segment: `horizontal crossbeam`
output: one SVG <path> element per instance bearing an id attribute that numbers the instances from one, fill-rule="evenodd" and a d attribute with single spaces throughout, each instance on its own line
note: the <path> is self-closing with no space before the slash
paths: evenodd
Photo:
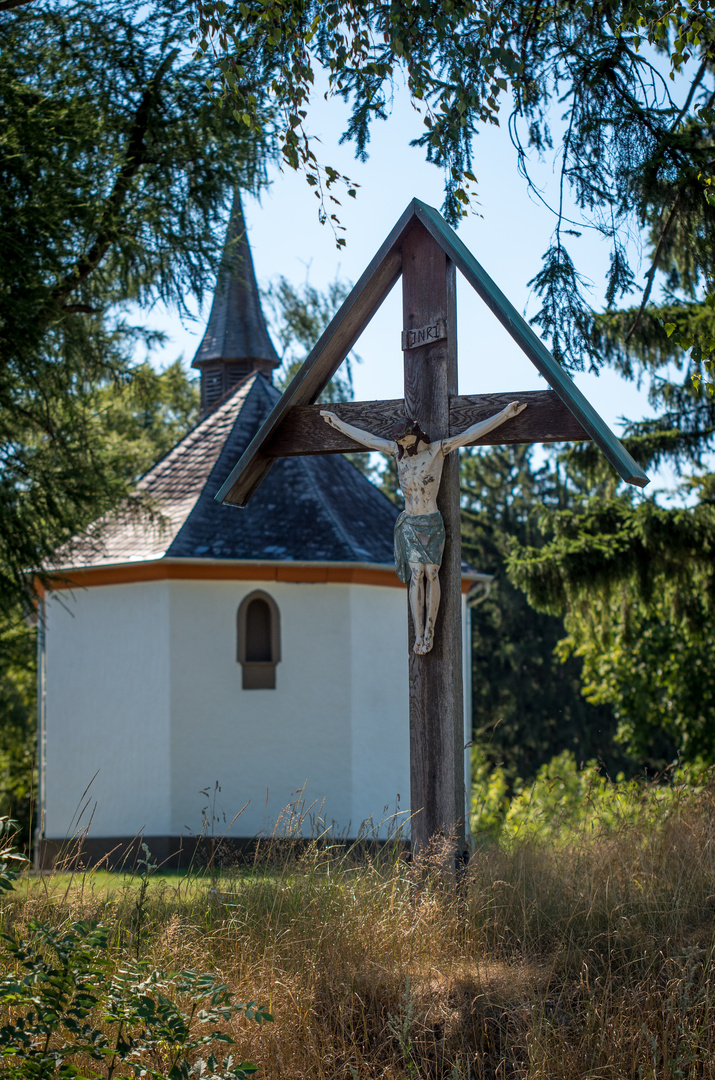
<path id="1" fill-rule="evenodd" d="M 450 404 L 450 434 L 456 434 L 498 412 L 513 400 L 528 404 L 524 411 L 487 435 L 474 441 L 471 445 L 493 445 L 511 443 L 541 443 L 586 440 L 591 437 L 553 390 L 484 394 L 452 397 Z M 389 439 L 391 429 L 405 418 L 404 402 L 401 398 L 383 401 L 352 402 L 323 405 L 295 406 L 288 411 L 277 430 L 263 448 L 264 455 L 271 458 L 299 455 L 341 453 L 364 450 L 363 446 L 326 424 L 320 414 L 323 409 L 333 410 L 343 421 Z"/>

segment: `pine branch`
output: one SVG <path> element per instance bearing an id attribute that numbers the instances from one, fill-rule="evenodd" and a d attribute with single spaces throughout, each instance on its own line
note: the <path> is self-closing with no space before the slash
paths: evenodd
<path id="1" fill-rule="evenodd" d="M 709 63 L 707 56 L 703 61 L 691 85 L 685 102 L 671 125 L 671 131 L 675 132 L 690 108 L 696 91 L 708 71 Z"/>
<path id="2" fill-rule="evenodd" d="M 540 8 L 542 4 L 542 0 L 538 0 L 535 4 L 523 36 L 521 51 L 521 57 L 523 69 L 526 70 L 527 66 L 526 59 L 526 51 L 531 35 L 536 23 Z"/>
<path id="3" fill-rule="evenodd" d="M 683 191 L 679 191 L 676 195 L 665 223 L 662 229 L 651 261 L 651 265 L 646 278 L 646 285 L 638 311 L 634 320 L 624 339 L 623 343 L 627 345 L 639 324 L 650 296 L 662 248 L 675 218 L 676 211 Z"/>
<path id="4" fill-rule="evenodd" d="M 174 49 L 168 54 L 145 90 L 134 117 L 125 160 L 117 175 L 106 205 L 103 218 L 93 244 L 87 253 L 80 258 L 61 284 L 53 289 L 52 298 L 55 309 L 64 306 L 67 299 L 98 267 L 118 234 L 117 218 L 129 192 L 130 185 L 146 158 L 144 141 L 160 84 L 180 50 Z"/>

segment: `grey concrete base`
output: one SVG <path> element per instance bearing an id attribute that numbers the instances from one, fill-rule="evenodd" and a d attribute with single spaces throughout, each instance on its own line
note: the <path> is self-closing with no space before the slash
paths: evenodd
<path id="1" fill-rule="evenodd" d="M 288 855 L 304 850 L 311 841 L 295 839 L 233 837 L 213 840 L 203 837 L 146 836 L 142 837 L 82 837 L 71 840 L 43 839 L 39 842 L 37 868 L 43 870 L 73 871 L 95 868 L 132 873 L 143 869 L 138 860 L 146 857 L 140 845 L 145 844 L 149 850 L 152 864 L 157 864 L 157 870 L 186 869 L 192 865 L 199 869 L 214 865 L 222 867 L 245 866 L 264 861 L 279 862 Z M 343 839 L 329 843 L 337 858 L 355 844 L 357 857 L 378 851 L 390 842 Z M 409 843 L 402 842 L 398 845 L 403 852 L 409 850 Z"/>
<path id="2" fill-rule="evenodd" d="M 205 838 L 170 836 L 145 836 L 141 837 L 82 837 L 70 840 L 44 839 L 39 842 L 38 869 L 76 870 L 94 867 L 132 872 L 142 869 L 139 860 L 145 858 L 142 843 L 149 849 L 151 863 L 163 870 L 183 869 L 195 864 L 198 868 L 206 866 L 212 861 L 220 866 L 238 862 L 245 864 L 256 857 L 257 840 L 250 838 L 235 838 L 211 841 Z"/>

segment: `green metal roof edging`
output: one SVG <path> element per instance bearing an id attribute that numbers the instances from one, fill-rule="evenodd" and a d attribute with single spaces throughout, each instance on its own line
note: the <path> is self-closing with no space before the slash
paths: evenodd
<path id="1" fill-rule="evenodd" d="M 453 230 L 435 209 L 415 199 L 417 217 L 444 249 L 458 268 L 550 385 L 576 417 L 623 479 L 629 483 L 643 488 L 651 481 L 624 447 L 520 314 L 496 285 Z"/>
<path id="2" fill-rule="evenodd" d="M 401 244 L 414 221 L 419 221 L 432 235 L 598 446 L 624 481 L 642 487 L 649 483 L 649 479 L 537 336 L 438 212 L 419 200 L 413 199 L 303 364 L 301 368 L 215 496 L 216 501 L 245 506 L 275 460 L 262 454 L 262 446 L 274 434 L 290 407 L 314 403 L 401 274 Z"/>

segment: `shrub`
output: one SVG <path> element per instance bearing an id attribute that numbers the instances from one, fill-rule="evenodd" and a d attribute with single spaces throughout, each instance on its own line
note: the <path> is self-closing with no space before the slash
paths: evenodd
<path id="1" fill-rule="evenodd" d="M 565 846 L 582 839 L 584 832 L 606 834 L 637 825 L 647 828 L 661 822 L 687 801 L 697 797 L 711 777 L 711 771 L 698 763 L 676 769 L 660 783 L 624 778 L 622 774 L 611 781 L 594 760 L 579 768 L 572 751 L 564 751 L 540 767 L 532 783 L 517 780 L 511 796 L 505 771 L 499 767 L 491 769 L 476 746 L 473 752 L 473 786 L 471 802 L 471 834 L 479 841 L 498 842 L 506 848 L 527 840 Z"/>
<path id="2" fill-rule="evenodd" d="M 197 1075 L 207 1080 L 243 1080 L 258 1070 L 251 1062 L 236 1062 L 230 1053 L 216 1056 L 219 1049 L 235 1042 L 223 1027 L 238 1014 L 259 1023 L 273 1019 L 264 1007 L 253 1002 L 238 1004 L 229 988 L 214 975 L 187 970 L 171 975 L 138 958 L 111 955 L 108 948 L 109 928 L 98 921 L 31 919 L 2 938 L 6 974 L 0 980 L 0 1004 L 5 1014 L 0 1031 L 0 1057 L 3 1061 L 2 1075 L 9 1080 L 110 1080 L 114 1076 L 152 1077 L 156 1080 L 186 1080 Z M 3 821 L 5 842 L 0 851 L 0 887 L 12 891 L 19 856 L 12 850 L 12 829 Z M 143 875 L 136 907 L 141 911 L 146 903 L 148 873 Z M 141 918 L 135 937 L 141 942 Z"/>

